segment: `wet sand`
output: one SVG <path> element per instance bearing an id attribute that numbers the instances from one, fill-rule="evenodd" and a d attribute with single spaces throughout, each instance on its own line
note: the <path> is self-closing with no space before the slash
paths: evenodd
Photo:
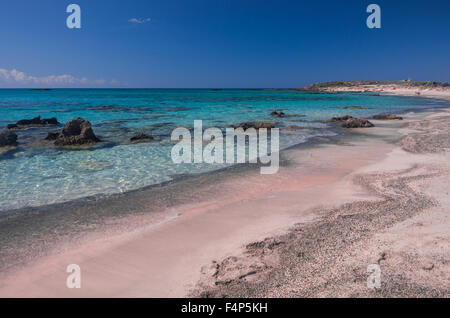
<path id="1" fill-rule="evenodd" d="M 405 121 L 374 121 L 378 128 L 355 130 L 338 144 L 328 144 L 308 149 L 291 149 L 283 152 L 283 165 L 276 175 L 259 175 L 259 169 L 245 169 L 217 179 L 215 184 L 199 181 L 191 191 L 169 209 L 159 211 L 148 201 L 139 206 L 140 213 L 132 213 L 114 220 L 118 226 L 105 226 L 106 219 L 99 219 L 100 226 L 91 228 L 94 234 L 63 244 L 47 253 L 33 257 L 19 266 L 9 266 L 0 277 L 0 297 L 182 297 L 188 295 L 208 297 L 239 296 L 308 297 L 321 296 L 448 296 L 449 265 L 448 184 L 450 179 L 447 146 L 450 121 L 450 112 L 408 115 Z M 366 287 L 367 264 L 378 263 L 382 269 L 382 288 L 373 291 Z M 81 289 L 67 289 L 66 266 L 77 263 L 81 269 Z M 424 139 L 427 145 L 424 154 L 420 143 Z M 46 241 L 46 235 L 40 235 L 39 239 Z M 101 209 L 109 213 L 107 204 Z M 8 257 L 15 253 L 9 249 Z"/>

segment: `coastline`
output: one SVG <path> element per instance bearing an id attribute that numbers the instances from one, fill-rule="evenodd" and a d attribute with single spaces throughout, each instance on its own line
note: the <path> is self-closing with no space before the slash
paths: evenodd
<path id="1" fill-rule="evenodd" d="M 448 297 L 450 268 L 448 259 L 450 238 L 448 206 L 449 202 L 448 192 L 450 175 L 449 154 L 449 129 L 450 109 L 443 112 L 429 115 L 423 120 L 412 120 L 402 130 L 403 136 L 385 158 L 374 163 L 356 169 L 349 175 L 353 183 L 363 188 L 367 196 L 363 199 L 328 208 L 319 206 L 315 209 L 316 219 L 311 222 L 298 222 L 284 234 L 270 237 L 246 245 L 241 253 L 221 260 L 205 268 L 205 274 L 192 295 L 203 297 Z M 372 290 L 366 286 L 369 264 L 377 264 L 381 270 L 381 287 Z M 371 195 L 377 198 L 370 200 Z"/>
<path id="2" fill-rule="evenodd" d="M 321 90 L 329 92 L 357 92 L 378 93 L 401 96 L 416 96 L 439 99 L 450 100 L 450 86 L 442 87 L 437 87 L 421 85 L 416 86 L 410 85 L 405 81 L 401 85 L 393 83 L 389 84 L 372 84 L 356 83 L 353 85 L 348 85 L 344 82 L 341 84 L 336 86 L 332 85 L 327 85 L 327 83 L 319 83 L 310 86 L 312 87 L 318 85 Z"/>
<path id="3" fill-rule="evenodd" d="M 221 169 L 223 165 L 173 165 L 169 155 L 171 146 L 170 133 L 176 127 L 193 127 L 191 118 L 188 123 L 179 120 L 185 117 L 209 120 L 205 127 L 214 126 L 222 129 L 242 121 L 275 121 L 276 128 L 280 128 L 280 147 L 284 149 L 293 145 L 334 135 L 342 135 L 343 129 L 323 122 L 332 117 L 350 114 L 359 117 L 370 117 L 384 112 L 399 113 L 449 105 L 449 101 L 432 99 L 394 96 L 371 96 L 376 94 L 355 93 L 332 94 L 316 92 L 270 92 L 240 91 L 214 92 L 210 90 L 201 90 L 194 94 L 184 91 L 175 94 L 176 98 L 189 100 L 193 98 L 196 102 L 189 107 L 177 107 L 167 108 L 167 98 L 173 94 L 167 91 L 155 92 L 141 92 L 150 98 L 156 95 L 160 104 L 154 110 L 152 106 L 132 107 L 133 102 L 119 101 L 119 97 L 127 94 L 121 89 L 94 93 L 80 90 L 76 94 L 88 94 L 90 102 L 81 106 L 61 108 L 57 105 L 50 106 L 38 103 L 34 112 L 48 114 L 43 117 L 53 116 L 62 123 L 67 122 L 78 116 L 91 120 L 96 133 L 102 141 L 88 151 L 75 152 L 55 147 L 53 143 L 43 139 L 47 134 L 58 128 L 44 127 L 13 131 L 18 135 L 18 146 L 0 156 L 1 168 L 0 216 L 6 210 L 52 205 L 56 203 L 89 200 L 119 193 L 125 193 L 183 178 L 187 175 Z M 147 143 L 131 143 L 130 139 L 139 129 L 155 136 L 155 140 Z M 33 117 L 20 110 L 12 118 L 6 113 L 1 125 L 13 125 L 19 119 Z M 65 91 L 55 90 L 47 97 L 53 100 L 65 95 Z M 203 103 L 210 101 L 212 97 L 226 102 L 200 107 Z M 287 116 L 274 117 L 271 112 L 282 109 Z M 24 101 L 35 98 L 26 92 L 20 92 Z M 98 93 L 100 100 L 91 100 Z M 90 106 L 90 103 L 111 106 Z M 82 102 L 75 99 L 76 106 Z M 15 113 L 15 106 L 10 109 Z"/>
<path id="4" fill-rule="evenodd" d="M 271 240 L 284 235 L 296 223 L 317 223 L 316 218 L 323 213 L 315 209 L 318 202 L 329 208 L 363 199 L 376 200 L 380 194 L 367 192 L 364 187 L 353 183 L 352 176 L 383 160 L 389 160 L 390 154 L 399 148 L 390 142 L 398 138 L 399 123 L 381 122 L 379 128 L 375 128 L 376 133 L 359 130 L 353 133 L 339 145 L 324 145 L 307 150 L 289 149 L 283 154 L 285 163 L 279 176 L 264 178 L 251 169 L 242 175 L 226 176 L 220 185 L 206 193 L 201 192 L 209 187 L 199 181 L 200 189 L 191 204 L 175 205 L 171 214 L 166 211 L 149 221 L 147 213 L 128 215 L 125 222 L 120 221 L 120 230 L 110 232 L 89 242 L 85 239 L 76 249 L 69 245 L 59 249 L 58 253 L 43 257 L 15 273 L 9 274 L 0 281 L 0 296 L 73 297 L 121 296 L 180 297 L 189 294 L 202 295 L 220 296 L 223 290 L 208 290 L 210 281 L 204 279 L 210 272 L 209 264 L 217 270 L 217 266 L 227 269 L 225 278 L 220 271 L 212 285 L 224 287 L 228 295 L 239 295 L 250 288 L 239 284 L 249 280 L 253 283 L 266 274 L 270 268 L 283 268 L 278 255 L 269 261 L 243 257 L 242 264 L 232 261 L 242 251 L 242 247 L 267 237 Z M 85 286 L 80 290 L 68 290 L 65 286 L 65 265 L 78 262 L 84 271 Z M 242 278 L 237 280 L 237 294 L 232 288 L 235 275 Z M 285 244 L 260 244 L 266 252 L 268 246 L 277 247 Z M 302 295 L 283 292 L 277 293 L 271 295 L 282 296 Z M 323 193 L 330 193 L 325 204 L 322 199 Z M 380 228 L 370 229 L 371 233 L 377 233 L 383 228 L 380 224 Z M 214 284 L 218 281 L 231 281 L 228 285 Z M 133 233 L 117 235 L 126 232 L 126 228 L 133 229 Z M 147 212 L 149 207 L 144 204 L 140 208 Z M 438 116 L 424 113 L 423 116 Z M 246 272 L 247 264 L 252 269 Z M 415 216 L 407 215 L 405 220 Z M 412 117 L 407 122 L 416 120 Z M 160 226 L 154 227 L 155 222 Z"/>

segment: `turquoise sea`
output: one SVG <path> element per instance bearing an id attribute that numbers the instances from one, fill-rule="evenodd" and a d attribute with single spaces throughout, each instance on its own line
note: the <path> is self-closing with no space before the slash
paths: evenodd
<path id="1" fill-rule="evenodd" d="M 21 119 L 30 119 L 39 115 L 43 118 L 56 117 L 61 124 L 81 116 L 90 121 L 96 134 L 103 142 L 89 150 L 70 150 L 58 149 L 43 140 L 50 131 L 56 131 L 62 128 L 32 128 L 16 132 L 19 137 L 19 148 L 0 155 L 0 211 L 36 206 L 72 200 L 89 196 L 121 193 L 175 179 L 186 174 L 201 173 L 221 168 L 226 165 L 194 164 L 173 165 L 170 155 L 173 144 L 170 140 L 171 131 L 177 127 L 192 127 L 195 120 L 203 120 L 203 126 L 224 128 L 239 122 L 261 120 L 276 120 L 276 126 L 281 128 L 280 135 L 281 148 L 303 143 L 316 136 L 337 136 L 341 130 L 322 121 L 334 116 L 349 114 L 360 117 L 367 117 L 381 113 L 397 113 L 449 106 L 449 101 L 411 97 L 403 97 L 362 93 L 344 93 L 334 94 L 288 90 L 197 90 L 153 89 L 59 89 L 44 91 L 24 89 L 9 90 L 4 88 L 0 93 L 0 129 Z M 156 135 L 155 142 L 132 144 L 129 140 L 137 131 Z M 290 116 L 275 119 L 269 115 L 274 110 L 284 112 Z M 365 109 L 345 109 L 346 106 L 361 106 Z M 296 125 L 296 129 L 282 130 L 289 125 Z"/>

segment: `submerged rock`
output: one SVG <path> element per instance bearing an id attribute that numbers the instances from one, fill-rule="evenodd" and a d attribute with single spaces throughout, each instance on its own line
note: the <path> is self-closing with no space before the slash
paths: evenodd
<path id="1" fill-rule="evenodd" d="M 36 127 L 52 125 L 57 125 L 59 124 L 56 118 L 41 119 L 40 116 L 38 116 L 32 119 L 24 119 L 20 120 L 15 124 L 11 124 L 6 127 L 9 129 L 23 129 L 31 127 Z"/>
<path id="2" fill-rule="evenodd" d="M 271 116 L 276 117 L 290 118 L 291 117 L 306 117 L 306 115 L 302 114 L 287 114 L 281 111 L 280 112 L 274 111 L 270 113 Z"/>
<path id="3" fill-rule="evenodd" d="M 55 140 L 55 146 L 69 146 L 89 144 L 95 143 L 100 141 L 96 136 L 93 131 L 90 122 L 82 118 L 78 118 L 67 123 L 62 130 L 58 135 Z M 46 137 L 54 138 L 54 135 Z"/>
<path id="4" fill-rule="evenodd" d="M 1 133 L 0 134 L 0 147 L 11 146 L 17 146 L 17 135 L 9 130 L 10 129 L 3 129 Z"/>
<path id="5" fill-rule="evenodd" d="M 373 119 L 378 120 L 403 120 L 403 118 L 399 116 L 392 114 L 382 114 L 380 115 L 375 115 L 374 114 Z"/>
<path id="6" fill-rule="evenodd" d="M 42 119 L 41 122 L 42 124 L 47 125 L 58 125 L 59 123 L 56 118 L 52 117 L 54 118 L 44 119 Z"/>
<path id="7" fill-rule="evenodd" d="M 269 115 L 276 117 L 284 117 L 285 115 L 285 113 L 281 111 L 280 112 L 274 111 Z"/>
<path id="8" fill-rule="evenodd" d="M 345 115 L 341 117 L 334 117 L 326 121 L 327 122 L 340 122 L 348 120 L 353 118 L 353 117 L 349 115 Z"/>
<path id="9" fill-rule="evenodd" d="M 263 128 L 270 129 L 275 127 L 274 123 L 273 122 L 257 121 L 255 122 L 246 122 L 240 123 L 233 125 L 233 128 L 236 129 L 241 128 L 245 131 L 246 130 L 249 128 L 253 128 L 257 130 Z"/>
<path id="10" fill-rule="evenodd" d="M 131 142 L 138 142 L 149 141 L 154 139 L 154 137 L 141 132 L 137 134 L 131 138 L 130 139 Z"/>
<path id="11" fill-rule="evenodd" d="M 355 118 L 349 115 L 344 115 L 346 116 L 338 117 L 334 117 L 329 120 L 325 121 L 330 123 L 335 122 L 343 122 L 341 126 L 341 127 L 346 128 L 363 128 L 374 127 L 374 126 L 371 122 L 366 119 L 360 118 Z"/>
<path id="12" fill-rule="evenodd" d="M 341 125 L 341 127 L 346 128 L 367 128 L 374 127 L 374 126 L 371 122 L 366 119 L 360 118 L 351 118 L 347 120 Z"/>
<path id="13" fill-rule="evenodd" d="M 58 132 L 54 133 L 56 132 L 49 132 L 46 138 L 44 139 L 48 141 L 53 141 L 57 139 L 59 135 L 59 133 Z"/>
<path id="14" fill-rule="evenodd" d="M 348 106 L 344 107 L 344 109 L 366 109 L 365 107 L 359 106 Z"/>

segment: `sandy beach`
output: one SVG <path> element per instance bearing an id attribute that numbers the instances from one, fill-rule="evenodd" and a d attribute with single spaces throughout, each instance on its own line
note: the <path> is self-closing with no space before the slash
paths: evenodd
<path id="1" fill-rule="evenodd" d="M 0 296 L 17 312 L 17 302 L 45 303 L 42 312 L 55 308 L 48 301 L 100 303 L 101 312 L 136 309 L 135 303 L 165 314 L 204 314 L 300 312 L 307 303 L 336 303 L 340 297 L 359 303 L 366 297 L 392 302 L 397 298 L 450 299 L 450 41 L 450 0 L 420 1 L 218 1 L 104 0 L 75 2 L 18 0 L 0 2 L 0 35 L 4 41 L 0 54 Z"/>
<path id="2" fill-rule="evenodd" d="M 196 295 L 207 297 L 390 297 L 448 297 L 450 284 L 449 249 L 449 169 L 448 160 L 449 136 L 448 123 L 450 112 L 430 114 L 420 121 L 412 120 L 401 131 L 403 136 L 381 161 L 357 168 L 343 179 L 351 178 L 354 185 L 360 186 L 364 193 L 364 200 L 357 200 L 332 208 L 317 207 L 314 213 L 319 216 L 311 222 L 298 222 L 286 233 L 249 244 L 241 254 L 224 259 L 205 270 L 204 280 Z M 381 269 L 381 288 L 369 289 L 366 285 L 368 274 L 366 270 L 369 264 L 378 264 Z M 327 199 L 334 196 L 327 192 Z"/>
<path id="3" fill-rule="evenodd" d="M 320 90 L 331 92 L 362 92 L 379 93 L 402 96 L 417 96 L 449 100 L 450 98 L 450 86 L 443 87 L 438 85 L 409 85 L 409 81 L 404 81 L 400 84 L 364 84 L 346 85 L 344 84 L 336 86 L 331 85 L 326 87 L 326 83 L 321 83 L 318 85 L 325 85 Z"/>
<path id="4" fill-rule="evenodd" d="M 274 175 L 261 175 L 256 167 L 196 178 L 188 192 L 179 194 L 187 200 L 176 200 L 170 210 L 161 210 L 149 203 L 140 207 L 141 213 L 123 217 L 93 229 L 76 240 L 51 244 L 45 236 L 38 238 L 43 242 L 40 246 L 51 245 L 50 249 L 40 253 L 31 246 L 23 246 L 21 266 L 10 266 L 4 261 L 0 282 L 0 297 L 334 297 L 449 297 L 450 208 L 450 109 L 436 111 L 405 114 L 402 121 L 373 121 L 375 128 L 350 130 L 338 143 L 327 139 L 313 147 L 293 148 L 282 152 L 280 172 Z M 81 269 L 81 289 L 67 289 L 68 264 L 78 264 Z M 381 269 L 381 287 L 373 290 L 367 287 L 367 267 L 377 263 Z M 421 96 L 449 98 L 448 92 L 421 90 Z M 135 198 L 168 190 L 162 188 L 135 194 Z M 399 91 L 382 88 L 382 92 L 405 94 Z M 13 218 L 2 222 L 7 225 L 15 222 Z M 5 258 L 14 258 L 12 250 Z"/>

